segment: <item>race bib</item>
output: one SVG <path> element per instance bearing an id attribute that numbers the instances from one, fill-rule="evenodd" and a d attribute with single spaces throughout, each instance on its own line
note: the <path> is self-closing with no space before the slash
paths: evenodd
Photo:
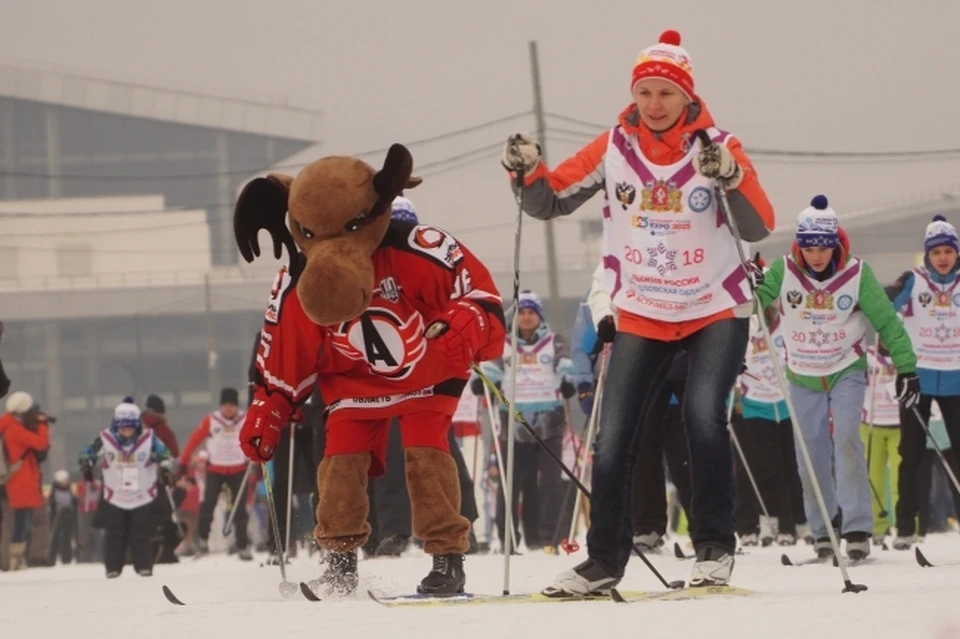
<path id="1" fill-rule="evenodd" d="M 122 490 L 135 492 L 139 490 L 139 473 L 137 467 L 133 466 L 129 467 L 121 467 L 121 484 Z"/>

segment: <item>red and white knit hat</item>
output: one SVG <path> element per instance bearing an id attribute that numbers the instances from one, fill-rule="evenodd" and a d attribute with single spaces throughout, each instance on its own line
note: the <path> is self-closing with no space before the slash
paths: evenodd
<path id="1" fill-rule="evenodd" d="M 685 49 L 680 46 L 681 38 L 679 32 L 672 30 L 662 32 L 658 43 L 641 51 L 632 72 L 631 93 L 639 81 L 650 78 L 657 78 L 669 81 L 675 85 L 691 99 L 695 96 L 692 63 L 689 55 Z"/>

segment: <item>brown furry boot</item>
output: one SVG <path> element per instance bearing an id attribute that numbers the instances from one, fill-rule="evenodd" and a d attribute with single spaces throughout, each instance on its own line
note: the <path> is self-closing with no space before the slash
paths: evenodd
<path id="1" fill-rule="evenodd" d="M 469 547 L 469 532 L 471 527 L 469 521 L 460 515 L 460 489 L 456 465 L 453 459 L 449 454 L 437 449 L 424 447 L 413 447 L 405 450 L 406 477 L 411 504 L 414 535 L 423 541 L 425 553 L 433 555 L 433 568 L 418 588 L 418 592 L 444 594 L 463 592 L 465 577 L 463 570 L 463 554 Z"/>
<path id="2" fill-rule="evenodd" d="M 367 453 L 330 456 L 323 459 L 317 470 L 317 482 L 319 498 L 316 512 L 317 520 L 314 535 L 319 546 L 329 552 L 326 558 L 327 569 L 319 579 L 311 581 L 308 586 L 319 596 L 326 594 L 346 595 L 355 591 L 358 584 L 357 565 L 357 549 L 367 541 L 371 531 L 367 518 L 369 506 L 366 492 L 371 456 Z"/>

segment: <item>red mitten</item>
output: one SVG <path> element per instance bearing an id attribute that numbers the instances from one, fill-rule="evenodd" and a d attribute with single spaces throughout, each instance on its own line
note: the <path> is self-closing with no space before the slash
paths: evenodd
<path id="1" fill-rule="evenodd" d="M 242 450 L 249 459 L 258 463 L 264 463 L 271 459 L 276 449 L 283 429 L 287 424 L 292 410 L 287 400 L 278 393 L 266 394 L 258 393 L 249 407 L 240 432 L 240 442 Z"/>
<path id="2" fill-rule="evenodd" d="M 490 327 L 486 314 L 477 304 L 464 300 L 460 300 L 450 305 L 444 313 L 433 321 L 430 326 L 440 323 L 440 335 L 434 339 L 434 348 L 441 350 L 446 360 L 452 368 L 466 372 L 473 361 L 475 354 L 488 342 Z"/>

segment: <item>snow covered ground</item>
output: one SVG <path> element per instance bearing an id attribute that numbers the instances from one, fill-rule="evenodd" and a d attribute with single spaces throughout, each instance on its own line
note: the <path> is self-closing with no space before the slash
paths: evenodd
<path id="1" fill-rule="evenodd" d="M 356 600 L 311 603 L 303 599 L 283 600 L 279 593 L 279 567 L 241 562 L 233 557 L 217 556 L 156 568 L 153 578 L 138 578 L 129 566 L 118 580 L 106 581 L 101 565 L 78 565 L 0 574 L 0 626 L 15 636 L 85 638 L 89 637 L 238 638 L 363 637 L 478 638 L 571 639 L 615 635 L 640 639 L 684 636 L 745 639 L 757 637 L 820 639 L 831 637 L 960 639 L 960 565 L 920 569 L 912 552 L 876 551 L 876 561 L 850 570 L 854 581 L 869 585 L 868 593 L 842 594 L 839 570 L 831 566 L 781 567 L 781 547 L 768 547 L 737 558 L 734 584 L 763 593 L 752 597 L 618 604 L 607 602 L 450 606 L 387 609 L 359 594 Z M 362 586 L 387 595 L 410 594 L 429 567 L 429 559 L 416 553 L 399 559 L 361 561 Z M 583 559 L 584 550 L 568 557 L 530 553 L 513 558 L 511 588 L 514 593 L 534 592 L 550 583 L 555 574 Z M 502 587 L 502 555 L 467 557 L 468 588 L 473 592 L 499 594 Z M 919 547 L 932 563 L 960 562 L 960 536 L 935 534 Z M 631 561 L 622 589 L 661 590 L 658 583 L 639 560 Z M 675 559 L 668 553 L 650 558 L 668 579 L 689 579 L 690 562 Z M 308 580 L 318 575 L 317 565 L 303 554 L 287 568 L 290 581 Z M 160 592 L 165 583 L 188 605 L 180 607 L 169 604 Z M 796 562 L 812 554 L 806 545 L 785 549 Z"/>

